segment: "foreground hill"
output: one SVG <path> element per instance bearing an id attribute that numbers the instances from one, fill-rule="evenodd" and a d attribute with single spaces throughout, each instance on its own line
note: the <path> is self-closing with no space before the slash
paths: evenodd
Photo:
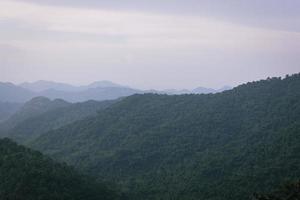
<path id="1" fill-rule="evenodd" d="M 44 156 L 40 153 L 18 145 L 15 143 L 7 139 L 0 139 L 0 199 L 11 200 L 63 200 L 111 200 L 116 199 L 117 194 L 104 185 L 97 183 L 92 179 L 79 174 L 75 170 L 64 164 L 59 164 Z"/>
<path id="2" fill-rule="evenodd" d="M 60 160 L 64 161 L 101 179 L 113 180 L 122 185 L 125 191 L 130 191 L 133 199 L 189 199 L 232 200 L 249 199 L 253 192 L 266 192 L 284 180 L 300 177 L 300 73 L 284 79 L 276 78 L 245 84 L 223 93 L 203 95 L 185 95 L 173 96 L 148 94 L 130 96 L 106 109 L 95 117 L 84 120 L 44 134 L 34 142 L 32 146 Z"/>
<path id="3" fill-rule="evenodd" d="M 18 112 L 6 121 L 2 122 L 2 127 L 5 131 L 4 135 L 17 141 L 21 143 L 25 144 L 36 138 L 44 133 L 48 131 L 53 130 L 76 121 L 83 119 L 90 116 L 94 116 L 100 111 L 108 107 L 118 100 L 102 101 L 103 102 L 94 101 L 89 101 L 81 103 L 76 103 L 72 104 L 61 100 L 54 100 L 52 101 L 46 98 L 42 97 L 38 97 L 33 99 L 25 104 Z"/>

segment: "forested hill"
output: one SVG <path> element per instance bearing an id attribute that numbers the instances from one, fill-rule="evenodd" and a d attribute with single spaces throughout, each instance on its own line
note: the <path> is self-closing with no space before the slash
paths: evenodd
<path id="1" fill-rule="evenodd" d="M 181 199 L 196 200 L 200 199 L 221 200 L 232 200 L 249 199 L 253 192 L 266 192 L 285 180 L 300 177 L 300 73 L 283 79 L 275 78 L 245 84 L 237 87 L 232 90 L 217 94 L 199 95 L 177 95 L 173 96 L 148 94 L 130 96 L 104 110 L 95 117 L 81 121 L 47 133 L 43 135 L 34 142 L 33 147 L 54 157 L 73 165 L 102 179 L 112 180 L 117 182 L 132 195 L 131 199 Z"/>
<path id="2" fill-rule="evenodd" d="M 50 100 L 50 99 L 43 97 L 36 97 L 27 102 L 8 119 L 0 124 L 2 130 L 8 130 L 12 128 L 18 124 L 28 119 L 39 115 L 49 111 L 62 108 L 70 105 L 72 104 L 61 99 Z"/>
<path id="3" fill-rule="evenodd" d="M 53 130 L 68 124 L 85 118 L 91 116 L 95 116 L 99 111 L 104 109 L 108 107 L 118 100 L 109 100 L 100 102 L 91 100 L 86 102 L 78 103 L 69 103 L 58 106 L 50 106 L 48 104 L 57 104 L 54 102 L 65 102 L 61 100 L 57 100 L 51 101 L 46 98 L 41 98 L 48 102 L 42 104 L 44 108 L 41 110 L 36 108 L 41 102 L 34 99 L 25 104 L 25 106 L 18 112 L 6 121 L 5 121 L 0 124 L 0 128 L 5 129 L 3 135 L 23 144 L 26 144 L 49 130 Z M 46 109 L 47 107 L 51 107 L 53 109 Z"/>
<path id="4" fill-rule="evenodd" d="M 18 145 L 8 139 L 0 139 L 0 199 L 5 200 L 84 200 L 112 200 L 117 199 L 117 193 L 105 186 L 88 177 L 81 175 L 71 168 L 64 164 L 59 164 L 44 156 L 40 153 Z"/>

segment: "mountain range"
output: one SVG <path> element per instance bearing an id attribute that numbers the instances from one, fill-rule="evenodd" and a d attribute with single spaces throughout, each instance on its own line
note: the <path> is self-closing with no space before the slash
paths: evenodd
<path id="1" fill-rule="evenodd" d="M 278 185 L 288 180 L 292 181 L 300 177 L 300 158 L 299 154 L 300 142 L 300 73 L 284 78 L 274 78 L 243 84 L 233 89 L 218 93 L 173 95 L 159 94 L 136 94 L 111 101 L 98 102 L 90 101 L 79 103 L 69 103 L 63 100 L 52 100 L 41 97 L 33 99 L 25 104 L 14 114 L 8 119 L 1 123 L 0 127 L 8 127 L 3 135 L 49 156 L 56 161 L 65 162 L 80 172 L 95 177 L 98 181 L 113 182 L 128 199 L 134 199 L 156 200 L 160 199 L 173 200 L 196 200 L 200 199 L 221 200 L 230 200 L 251 199 L 254 193 L 267 193 L 271 191 Z"/>
<path id="2" fill-rule="evenodd" d="M 230 89 L 230 87 L 225 87 L 219 90 L 210 89 L 206 88 L 197 88 L 191 91 L 187 90 L 165 90 L 161 91 L 155 90 L 143 90 L 135 89 L 110 82 L 111 81 L 100 81 L 92 83 L 88 85 L 80 86 L 74 86 L 69 84 L 53 82 L 49 81 L 39 81 L 31 83 L 23 83 L 19 85 L 15 85 L 11 83 L 0 83 L 0 101 L 5 102 L 12 102 L 23 103 L 35 97 L 39 96 L 43 96 L 52 99 L 62 99 L 69 102 L 81 102 L 89 100 L 98 100 L 96 101 L 116 99 L 122 97 L 129 96 L 135 94 L 151 93 L 168 94 L 177 94 L 198 93 L 214 93 L 221 92 L 225 90 Z"/>
<path id="3" fill-rule="evenodd" d="M 51 90 L 64 91 L 69 92 L 82 91 L 89 89 L 101 87 L 99 88 L 111 88 L 115 87 L 120 88 L 127 88 L 127 87 L 116 84 L 109 81 L 102 81 L 94 82 L 88 85 L 82 86 L 75 86 L 68 84 L 64 83 L 60 83 L 51 81 L 47 81 L 39 80 L 41 81 L 31 82 L 26 82 L 19 85 L 20 86 L 26 89 L 30 90 L 34 92 L 41 92 L 43 91 L 53 89 Z"/>
<path id="4" fill-rule="evenodd" d="M 139 94 L 128 97 L 103 110 L 96 116 L 47 132 L 35 140 L 30 146 L 51 156 L 56 159 L 66 162 L 102 180 L 112 180 L 123 186 L 123 190 L 129 192 L 131 199 L 214 199 L 229 199 L 234 200 L 250 198 L 255 191 L 264 192 L 286 179 L 292 179 L 300 176 L 299 166 L 300 162 L 298 150 L 300 146 L 300 75 L 295 75 L 284 79 L 276 78 L 245 84 L 223 93 L 200 95 L 177 95 Z"/>
<path id="5" fill-rule="evenodd" d="M 119 100 L 109 100 L 100 102 L 92 100 L 80 103 L 70 103 L 60 99 L 51 100 L 47 98 L 43 97 L 36 97 L 25 103 L 23 106 L 22 106 L 13 114 L 6 120 L 0 123 L 0 132 L 2 136 L 8 136 L 18 142 L 23 143 L 27 143 L 50 130 L 58 128 L 68 124 L 97 114 L 101 110 L 111 105 Z"/>

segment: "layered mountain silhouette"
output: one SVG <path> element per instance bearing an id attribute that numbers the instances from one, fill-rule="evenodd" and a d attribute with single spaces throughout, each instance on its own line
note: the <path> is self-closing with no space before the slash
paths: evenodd
<path id="1" fill-rule="evenodd" d="M 21 102 L 25 102 L 29 100 L 35 96 L 36 95 L 34 92 L 11 83 L 4 83 L 0 82 L 0 101 L 3 102 L 16 102 L 20 103 Z"/>
<path id="2" fill-rule="evenodd" d="M 88 85 L 82 86 L 74 86 L 69 84 L 61 83 L 51 81 L 47 81 L 39 80 L 41 81 L 31 82 L 26 82 L 19 85 L 20 86 L 26 89 L 30 90 L 34 92 L 41 92 L 47 90 L 51 90 L 63 91 L 68 92 L 81 91 L 89 89 L 101 87 L 102 88 L 110 88 L 114 87 L 121 88 L 125 87 L 115 83 L 108 81 L 100 81 L 92 83 Z"/>
<path id="3" fill-rule="evenodd" d="M 5 136 L 46 154 L 57 161 L 65 162 L 80 171 L 94 177 L 100 181 L 114 182 L 127 199 L 140 200 L 172 199 L 189 200 L 207 199 L 216 200 L 230 200 L 251 199 L 254 193 L 262 194 L 268 193 L 283 182 L 300 177 L 299 164 L 300 134 L 300 73 L 284 78 L 271 78 L 241 85 L 233 89 L 221 92 L 206 91 L 210 94 L 188 94 L 178 95 L 152 94 L 137 94 L 115 100 L 102 102 L 90 101 L 79 103 L 70 103 L 63 100 L 53 100 L 42 97 L 35 98 L 28 102 L 7 120 L 3 121 L 0 127 L 4 127 L 12 123 Z"/>
<path id="4" fill-rule="evenodd" d="M 15 113 L 2 123 L 2 125 L 0 128 L 1 132 L 8 130 L 12 128 L 18 124 L 26 120 L 27 119 L 37 116 L 51 110 L 56 109 L 60 109 L 69 105 L 71 104 L 61 99 L 56 99 L 52 101 L 49 99 L 45 97 L 35 97 L 21 106 L 20 107 Z"/>
<path id="5" fill-rule="evenodd" d="M 98 102 L 92 100 L 80 103 L 70 103 L 60 99 L 51 100 L 47 98 L 43 97 L 36 97 L 31 100 L 27 102 L 21 107 L 11 116 L 6 120 L 0 123 L 0 135 L 9 137 L 21 143 L 27 143 L 41 135 L 46 132 L 60 127 L 84 118 L 96 115 L 99 111 L 106 108 L 119 100 L 110 100 Z"/>
<path id="6" fill-rule="evenodd" d="M 101 110 L 95 115 L 44 133 L 32 141 L 28 145 L 49 155 L 53 158 L 67 163 L 102 180 L 114 181 L 122 186 L 123 191 L 128 193 L 131 199 L 185 199 L 194 200 L 198 199 L 227 200 L 250 199 L 254 192 L 267 192 L 285 180 L 300 177 L 299 165 L 300 131 L 300 74 L 284 78 L 274 78 L 242 85 L 231 90 L 215 94 L 160 95 L 156 94 L 139 94 L 124 98 Z"/>
<path id="7" fill-rule="evenodd" d="M 47 81 L 38 81 L 33 83 L 24 83 L 18 86 L 11 83 L 0 83 L 0 101 L 5 102 L 12 102 L 23 103 L 35 97 L 41 96 L 46 97 L 52 99 L 62 99 L 69 102 L 81 102 L 89 100 L 107 100 L 116 99 L 120 97 L 129 96 L 136 93 L 143 93 L 143 91 L 126 87 L 106 81 L 101 81 L 97 82 L 84 86 L 78 86 L 78 87 L 67 84 Z"/>
<path id="8" fill-rule="evenodd" d="M 23 83 L 19 85 L 15 85 L 11 83 L 0 83 L 0 101 L 5 102 L 14 102 L 23 103 L 30 100 L 32 98 L 39 96 L 43 96 L 52 99 L 63 99 L 70 102 L 81 102 L 89 100 L 95 100 L 99 101 L 104 100 L 110 100 L 135 94 L 151 93 L 164 94 L 187 94 L 214 93 L 221 92 L 231 88 L 228 87 L 217 90 L 205 88 L 197 88 L 193 90 L 179 90 L 173 89 L 160 91 L 158 90 L 141 90 L 132 88 L 107 81 L 100 81 L 92 83 L 88 85 L 80 86 L 75 86 L 68 84 L 49 81 L 38 81 L 31 83 Z"/>

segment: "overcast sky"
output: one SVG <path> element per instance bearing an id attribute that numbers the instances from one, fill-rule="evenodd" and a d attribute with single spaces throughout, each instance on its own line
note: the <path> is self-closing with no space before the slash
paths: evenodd
<path id="1" fill-rule="evenodd" d="M 293 73 L 300 72 L 300 0 L 229 0 L 225 1 L 203 0 L 17 0 L 0 0 L 0 81 L 7 81 L 17 83 L 25 81 L 50 80 L 70 83 L 78 85 L 100 80 L 108 80 L 118 83 L 142 89 L 193 88 L 200 86 L 217 88 L 227 85 L 234 86 L 241 83 L 273 76 L 280 76 Z"/>

